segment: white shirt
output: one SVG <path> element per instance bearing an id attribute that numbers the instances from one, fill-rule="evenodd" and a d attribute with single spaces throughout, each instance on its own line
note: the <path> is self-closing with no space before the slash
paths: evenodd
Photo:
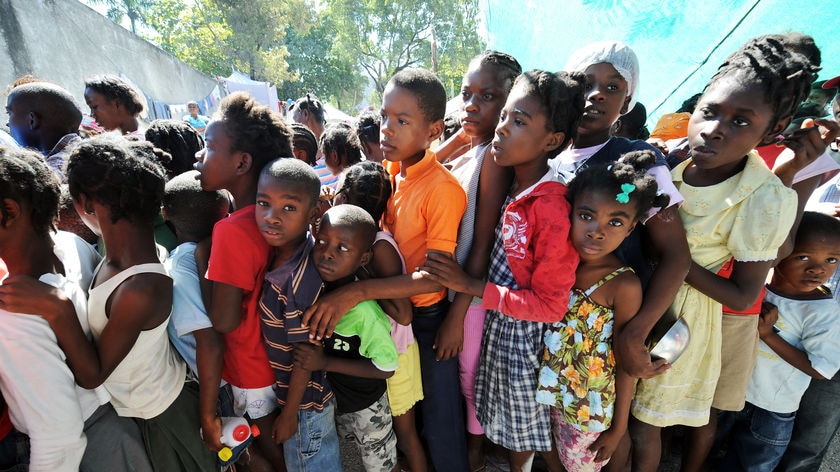
<path id="1" fill-rule="evenodd" d="M 66 363 L 64 354 L 58 345 L 56 337 L 46 320 L 39 316 L 15 314 L 0 309 L 0 389 L 9 407 L 10 419 L 17 429 L 30 436 L 30 471 L 77 471 L 86 447 L 86 441 L 83 431 L 84 421 L 101 405 L 108 402 L 107 392 L 102 387 L 89 391 L 76 385 L 74 377 Z M 65 274 L 44 274 L 38 279 L 62 290 L 73 303 L 86 334 L 90 334 L 86 318 L 86 296 L 83 288 L 88 286 L 93 267 L 100 256 L 85 242 L 71 233 L 60 232 L 54 236 L 55 253 L 65 267 Z"/>
<path id="2" fill-rule="evenodd" d="M 796 348 L 806 353 L 813 368 L 825 378 L 832 378 L 840 366 L 840 305 L 832 298 L 804 300 L 793 299 L 776 294 L 768 287 L 765 300 L 778 307 L 779 316 L 776 326 L 779 330 L 779 336 Z M 810 384 L 811 377 L 788 363 L 780 357 L 761 340 L 755 366 L 747 391 L 747 401 L 763 409 L 777 413 L 789 413 L 797 411 L 802 396 Z"/>

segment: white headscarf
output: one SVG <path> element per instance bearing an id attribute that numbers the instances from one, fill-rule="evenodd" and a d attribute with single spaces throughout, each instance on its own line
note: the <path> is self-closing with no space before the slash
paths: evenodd
<path id="1" fill-rule="evenodd" d="M 628 83 L 628 95 L 631 97 L 626 111 L 632 110 L 636 102 L 636 92 L 639 81 L 639 65 L 637 56 L 631 48 L 623 43 L 615 41 L 603 41 L 589 44 L 573 53 L 562 70 L 569 72 L 584 72 L 591 65 L 602 63 L 610 63 Z"/>

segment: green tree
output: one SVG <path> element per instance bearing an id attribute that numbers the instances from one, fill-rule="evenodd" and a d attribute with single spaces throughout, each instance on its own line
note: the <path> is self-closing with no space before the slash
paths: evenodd
<path id="1" fill-rule="evenodd" d="M 309 25 L 303 28 L 290 28 L 286 34 L 286 46 L 289 52 L 288 61 L 290 71 L 295 74 L 297 80 L 288 80 L 278 87 L 278 94 L 283 98 L 295 99 L 309 93 L 313 93 L 319 98 L 327 101 L 346 112 L 354 115 L 356 110 L 351 108 L 361 101 L 363 91 L 367 82 L 360 72 L 353 57 L 341 53 L 334 45 L 333 39 L 335 27 L 331 18 L 325 15 L 320 15 Z"/>
<path id="2" fill-rule="evenodd" d="M 90 4 L 106 5 L 108 8 L 106 16 L 113 21 L 118 24 L 122 23 L 123 18 L 128 17 L 131 26 L 130 30 L 137 35 L 137 24 L 140 23 L 146 24 L 144 12 L 147 9 L 153 4 L 155 0 L 88 0 Z"/>
<path id="3" fill-rule="evenodd" d="M 334 48 L 346 57 L 354 57 L 358 66 L 370 77 L 380 98 L 389 77 L 407 67 L 426 67 L 438 73 L 451 87 L 455 80 L 459 83 L 469 59 L 483 49 L 483 44 L 476 31 L 477 0 L 426 0 L 419 2 L 408 0 L 327 0 L 326 14 L 336 27 Z M 432 53 L 434 44 L 436 51 L 435 58 Z"/>

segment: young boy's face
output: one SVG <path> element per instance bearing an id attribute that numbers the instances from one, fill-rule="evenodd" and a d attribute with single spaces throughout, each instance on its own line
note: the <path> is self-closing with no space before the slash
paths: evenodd
<path id="1" fill-rule="evenodd" d="M 329 214 L 325 214 L 321 221 L 313 253 L 316 267 L 322 279 L 326 282 L 333 282 L 353 278 L 360 267 L 368 262 L 370 255 L 370 246 L 363 238 L 362 232 L 347 224 L 335 225 L 330 223 Z"/>
<path id="2" fill-rule="evenodd" d="M 832 276 L 837 268 L 837 264 L 840 259 L 840 236 L 829 237 L 820 235 L 805 238 L 797 243 L 791 255 L 783 259 L 774 270 L 772 286 L 787 295 L 809 295 Z"/>
<path id="3" fill-rule="evenodd" d="M 213 121 L 205 129 L 205 148 L 197 154 L 198 162 L 194 165 L 199 174 L 196 178 L 201 182 L 202 190 L 209 191 L 221 190 L 227 188 L 231 177 L 235 175 L 237 167 L 241 161 L 241 153 L 232 149 L 233 139 L 227 131 L 225 123 L 221 121 Z"/>
<path id="4" fill-rule="evenodd" d="M 628 112 L 627 108 L 630 98 L 628 94 L 628 83 L 610 63 L 597 63 L 586 68 L 585 73 L 587 80 L 587 87 L 585 92 L 586 104 L 578 132 L 582 135 L 608 131 L 613 124 L 623 113 Z"/>
<path id="5" fill-rule="evenodd" d="M 256 199 L 256 206 L 255 215 L 257 224 L 262 235 L 270 246 L 276 247 L 280 250 L 286 249 L 294 250 L 305 236 L 310 224 L 314 223 L 318 214 L 318 208 L 317 203 L 301 184 L 293 181 L 280 180 L 264 174 L 259 177 Z"/>
<path id="6" fill-rule="evenodd" d="M 441 135 L 443 128 L 443 120 L 429 121 L 423 112 L 419 105 L 417 96 L 404 88 L 389 83 L 384 90 L 381 112 L 382 122 L 380 126 L 380 148 L 385 159 L 394 162 L 401 162 L 403 167 L 408 167 L 420 161 L 433 141 Z"/>

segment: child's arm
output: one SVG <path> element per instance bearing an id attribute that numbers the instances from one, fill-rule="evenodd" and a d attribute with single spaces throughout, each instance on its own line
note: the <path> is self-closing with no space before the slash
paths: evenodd
<path id="1" fill-rule="evenodd" d="M 39 313 L 49 322 L 67 359 L 67 364 L 73 372 L 79 386 L 90 389 L 97 387 L 105 381 L 133 347 L 141 331 L 154 328 L 159 325 L 172 309 L 172 281 L 168 277 L 157 274 L 138 274 L 122 283 L 110 296 L 109 320 L 97 344 L 93 344 L 84 333 L 73 305 L 62 291 L 28 276 L 13 276 L 6 279 L 0 289 L 0 299 L 4 308 L 10 311 L 24 314 Z"/>
<path id="2" fill-rule="evenodd" d="M 743 262 L 735 260 L 732 273 L 729 279 L 715 274 L 692 261 L 691 266 L 686 282 L 698 290 L 722 304 L 735 310 L 743 310 L 755 303 L 774 261 Z"/>
<path id="3" fill-rule="evenodd" d="M 776 306 L 767 302 L 763 302 L 758 326 L 759 336 L 761 340 L 786 362 L 801 371 L 816 379 L 824 380 L 826 378 L 813 368 L 806 352 L 800 350 L 786 342 L 773 328 L 778 318 L 778 310 Z"/>
<path id="4" fill-rule="evenodd" d="M 293 436 L 297 430 L 298 424 L 298 414 L 301 402 L 305 393 L 311 372 L 301 367 L 293 366 L 287 394 L 286 402 L 281 412 L 274 421 L 273 438 L 276 444 L 281 444 Z M 295 350 L 301 344 L 295 344 Z"/>
<path id="5" fill-rule="evenodd" d="M 501 215 L 501 209 L 513 178 L 511 169 L 502 167 L 496 164 L 488 152 L 482 162 L 473 235 L 469 254 L 464 264 L 465 272 L 472 277 L 483 280 L 486 278 L 490 255 L 495 237 L 495 227 Z M 461 352 L 463 345 L 464 319 L 473 299 L 472 295 L 458 292 L 455 297 L 441 326 L 436 337 L 434 346 L 437 360 L 447 360 Z"/>
<path id="6" fill-rule="evenodd" d="M 652 361 L 645 340 L 657 322 L 671 304 L 689 269 L 691 260 L 684 228 L 676 206 L 673 205 L 662 210 L 648 220 L 645 225 L 648 230 L 654 248 L 658 254 L 659 262 L 652 275 L 639 312 L 615 338 L 615 345 L 621 368 L 634 378 L 651 378 L 664 372 L 669 368 L 665 360 Z"/>
<path id="7" fill-rule="evenodd" d="M 369 266 L 371 272 L 371 276 L 375 278 L 385 278 L 403 275 L 402 260 L 393 245 L 386 241 L 377 241 L 373 247 L 373 258 Z M 386 313 L 398 323 L 402 325 L 407 325 L 411 323 L 413 317 L 411 300 L 408 297 L 396 299 L 378 299 L 377 301 Z"/>
<path id="8" fill-rule="evenodd" d="M 371 359 L 349 359 L 325 355 L 322 346 L 311 344 L 300 344 L 295 347 L 295 368 L 300 367 L 306 370 L 311 371 L 323 370 L 329 372 L 341 373 L 350 376 L 363 378 L 384 379 L 391 377 L 394 371 L 383 371 L 376 367 Z"/>
<path id="9" fill-rule="evenodd" d="M 635 385 L 635 379 L 621 369 L 617 367 L 615 384 L 616 396 L 612 421 L 610 428 L 602 433 L 590 447 L 590 451 L 596 452 L 595 461 L 603 461 L 609 459 L 626 433 L 629 419 L 631 401 L 634 395 Z M 628 323 L 635 315 L 642 303 L 642 289 L 639 279 L 634 275 L 627 272 L 610 281 L 616 287 L 613 292 L 614 320 L 614 339 L 619 336 Z"/>
<path id="10" fill-rule="evenodd" d="M 438 147 L 434 151 L 438 162 L 444 163 L 458 157 L 468 151 L 470 147 L 470 137 L 461 129 L 460 129 Z"/>
<path id="11" fill-rule="evenodd" d="M 223 446 L 220 441 L 221 435 L 221 422 L 216 413 L 223 365 L 224 341 L 222 335 L 212 328 L 206 328 L 193 331 L 196 341 L 196 360 L 198 372 L 199 388 L 199 409 L 204 441 L 209 448 L 216 451 L 220 450 Z"/>
<path id="12" fill-rule="evenodd" d="M 215 330 L 223 334 L 231 332 L 239 325 L 241 318 L 243 291 L 241 288 L 219 282 L 214 282 L 212 292 L 212 301 L 208 314 Z"/>
<path id="13" fill-rule="evenodd" d="M 303 324 L 308 325 L 312 336 L 317 339 L 332 335 L 334 328 L 343 315 L 359 303 L 366 300 L 393 299 L 405 298 L 424 293 L 432 293 L 440 291 L 442 286 L 436 282 L 425 278 L 418 272 L 391 277 L 364 280 L 348 284 L 323 295 L 303 313 Z M 444 256 L 452 258 L 451 253 Z M 430 255 L 437 251 L 429 251 Z"/>
<path id="14" fill-rule="evenodd" d="M 561 319 L 564 314 L 578 261 L 578 255 L 568 238 L 570 223 L 568 219 L 568 204 L 563 194 L 542 196 L 534 201 L 526 216 L 533 230 L 528 246 L 533 263 L 529 286 L 515 290 L 470 277 L 454 261 L 434 255 L 429 256 L 421 274 L 455 291 L 482 297 L 484 308 L 497 310 L 509 316 L 526 321 L 553 322 Z"/>

